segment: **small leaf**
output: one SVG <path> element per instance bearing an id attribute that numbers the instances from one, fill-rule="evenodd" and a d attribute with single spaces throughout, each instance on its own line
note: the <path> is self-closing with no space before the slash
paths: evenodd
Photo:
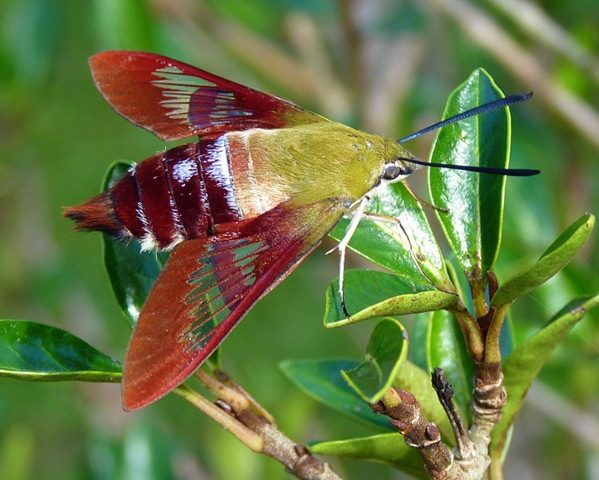
<path id="1" fill-rule="evenodd" d="M 497 256 L 500 244 L 505 187 L 505 176 L 482 174 L 437 168 L 429 168 L 429 186 L 433 202 L 449 211 L 437 213 L 446 237 L 469 281 L 482 281 L 486 272 L 491 269 Z M 506 168 L 509 162 L 510 120 L 509 110 L 504 108 L 454 123 L 440 130 L 432 151 L 431 162 Z M 450 95 L 442 118 L 446 118 L 496 99 L 502 98 L 503 94 L 486 71 L 478 69 Z"/>
<path id="2" fill-rule="evenodd" d="M 461 410 L 463 416 L 469 415 L 470 411 L 471 392 L 473 387 L 474 367 L 462 334 L 455 318 L 449 313 L 445 311 L 438 311 L 430 314 L 429 319 L 426 345 L 428 366 L 427 370 L 431 371 L 435 368 L 442 368 L 455 393 L 455 399 Z"/>
<path id="3" fill-rule="evenodd" d="M 402 183 L 387 185 L 381 185 L 368 207 L 370 213 L 393 217 L 386 221 L 365 219 L 361 221 L 349 244 L 350 248 L 371 261 L 396 273 L 407 283 L 421 285 L 430 289 L 435 287 L 449 292 L 452 287 L 446 274 L 442 255 L 420 203 L 413 197 Z M 330 235 L 338 241 L 343 237 L 348 225 L 348 221 L 342 220 Z M 414 261 L 418 258 L 418 264 Z"/>
<path id="4" fill-rule="evenodd" d="M 346 383 L 341 375 L 341 371 L 354 368 L 359 362 L 348 360 L 288 360 L 281 363 L 280 367 L 284 374 L 302 391 L 314 399 L 356 420 L 387 429 L 391 429 L 388 419 L 373 412 L 370 408 Z"/>
<path id="5" fill-rule="evenodd" d="M 535 264 L 507 282 L 497 291 L 492 300 L 492 306 L 498 308 L 512 302 L 519 297 L 525 295 L 533 289 L 547 281 L 567 265 L 587 240 L 593 228 L 595 219 L 592 214 L 584 214 L 564 231 L 549 247 Z"/>
<path id="6" fill-rule="evenodd" d="M 0 320 L 0 376 L 33 381 L 62 381 L 73 380 L 93 382 L 119 382 L 121 375 L 121 367 L 119 363 L 73 335 L 58 328 L 26 321 Z"/>
<path id="7" fill-rule="evenodd" d="M 133 240 L 128 243 L 107 234 L 103 234 L 104 252 L 104 261 L 115 296 L 120 307 L 132 327 L 137 320 L 140 311 L 152 287 L 162 268 L 162 262 L 158 259 L 155 251 L 147 252 L 142 252 L 139 243 Z M 109 168 L 104 181 L 103 190 L 110 188 L 125 175 L 131 165 L 123 162 L 116 162 Z"/>
<path id="8" fill-rule="evenodd" d="M 377 324 L 369 340 L 364 361 L 349 370 L 343 370 L 341 374 L 348 384 L 368 403 L 376 403 L 390 387 L 407 355 L 407 350 L 408 343 L 405 330 L 397 320 L 387 317 Z"/>
<path id="9" fill-rule="evenodd" d="M 572 301 L 553 317 L 542 330 L 528 339 L 513 351 L 506 359 L 503 366 L 504 378 L 504 383 L 508 396 L 507 404 L 503 409 L 502 418 L 493 430 L 492 437 L 492 449 L 501 451 L 504 447 L 508 432 L 517 414 L 521 408 L 528 389 L 551 354 L 575 324 L 591 309 L 599 306 L 599 295 L 592 297 L 580 298 Z"/>
<path id="10" fill-rule="evenodd" d="M 459 298 L 455 295 L 437 290 L 433 290 L 417 284 L 410 283 L 395 275 L 381 272 L 365 270 L 350 270 L 345 273 L 344 289 L 346 305 L 351 317 L 347 319 L 341 305 L 338 292 L 338 279 L 327 288 L 324 321 L 325 327 L 330 328 L 338 327 L 376 317 L 401 315 L 448 308 L 456 303 Z"/>
<path id="11" fill-rule="evenodd" d="M 351 458 L 391 464 L 397 469 L 415 477 L 424 479 L 429 477 L 425 474 L 423 463 L 419 455 L 415 449 L 406 445 L 402 436 L 397 433 L 391 433 L 353 439 L 323 442 L 310 445 L 309 449 L 313 453 L 320 455 L 326 455 Z"/>

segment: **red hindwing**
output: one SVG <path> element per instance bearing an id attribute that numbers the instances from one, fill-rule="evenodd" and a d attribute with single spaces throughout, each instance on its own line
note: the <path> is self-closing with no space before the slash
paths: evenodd
<path id="1" fill-rule="evenodd" d="M 158 399 L 182 383 L 218 346 L 226 336 L 255 303 L 286 277 L 318 244 L 322 238 L 335 224 L 346 209 L 341 199 L 329 199 L 310 205 L 298 207 L 283 204 L 250 221 L 240 222 L 238 227 L 212 237 L 186 241 L 175 248 L 142 309 L 127 352 L 123 381 L 123 405 L 128 410 L 140 408 Z"/>

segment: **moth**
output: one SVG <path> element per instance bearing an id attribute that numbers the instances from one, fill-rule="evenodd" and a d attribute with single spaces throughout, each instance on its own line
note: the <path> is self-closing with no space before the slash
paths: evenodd
<path id="1" fill-rule="evenodd" d="M 110 105 L 125 118 L 166 141 L 198 136 L 197 140 L 156 154 L 133 166 L 116 185 L 79 206 L 65 208 L 65 215 L 76 222 L 78 229 L 102 231 L 127 240 L 137 238 L 143 249 L 171 250 L 170 256 L 140 313 L 125 358 L 122 383 L 123 407 L 130 411 L 150 404 L 177 387 L 201 365 L 259 299 L 271 291 L 312 252 L 342 216 L 352 216 L 348 233 L 339 246 L 343 261 L 346 246 L 365 209 L 369 193 L 382 182 L 399 182 L 422 165 L 434 165 L 416 158 L 399 143 L 431 130 L 493 108 L 498 108 L 526 99 L 527 95 L 507 97 L 458 115 L 398 141 L 369 134 L 329 120 L 278 97 L 263 93 L 178 61 L 157 54 L 126 51 L 108 51 L 91 56 L 90 65 L 96 87 Z M 460 166 L 449 166 L 473 171 L 526 176 L 534 171 Z"/>

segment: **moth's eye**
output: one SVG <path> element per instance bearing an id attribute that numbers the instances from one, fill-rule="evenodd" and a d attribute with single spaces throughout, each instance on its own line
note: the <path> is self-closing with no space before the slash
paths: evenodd
<path id="1" fill-rule="evenodd" d="M 382 179 L 387 180 L 393 180 L 397 178 L 401 175 L 403 171 L 402 168 L 395 164 L 388 164 L 384 166 L 384 167 L 382 175 Z"/>

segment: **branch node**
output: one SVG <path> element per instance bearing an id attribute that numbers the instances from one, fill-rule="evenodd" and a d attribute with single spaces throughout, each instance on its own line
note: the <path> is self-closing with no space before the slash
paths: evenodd
<path id="1" fill-rule="evenodd" d="M 390 419 L 390 423 L 395 426 L 402 435 L 406 444 L 411 447 L 417 449 L 423 460 L 426 469 L 433 478 L 445 479 L 462 477 L 448 475 L 449 470 L 456 467 L 453 455 L 449 448 L 442 441 L 440 432 L 436 424 L 428 421 L 422 413 L 418 402 L 413 394 L 402 389 L 393 387 L 386 392 L 381 401 L 376 404 L 371 405 L 374 411 L 387 415 Z"/>
<path id="2" fill-rule="evenodd" d="M 230 404 L 229 404 L 223 400 L 219 399 L 217 399 L 214 403 L 215 405 L 228 414 L 232 416 L 236 416 L 233 409 Z"/>

